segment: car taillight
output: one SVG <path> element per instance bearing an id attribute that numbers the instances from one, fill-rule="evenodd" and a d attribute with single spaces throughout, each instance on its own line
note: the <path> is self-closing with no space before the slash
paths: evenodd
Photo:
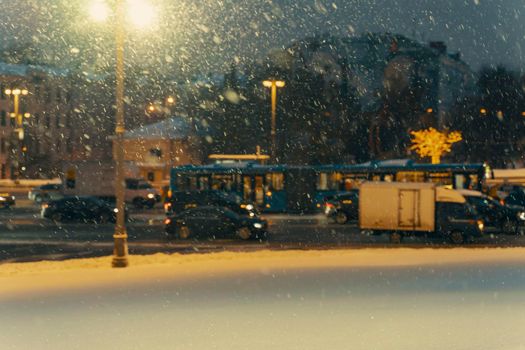
<path id="1" fill-rule="evenodd" d="M 327 202 L 326 204 L 325 202 L 325 207 L 328 208 L 334 208 L 335 207 L 334 204 Z"/>
<path id="2" fill-rule="evenodd" d="M 164 209 L 165 211 L 169 211 L 171 209 L 172 205 L 170 202 L 166 202 L 165 204 L 164 202 Z"/>

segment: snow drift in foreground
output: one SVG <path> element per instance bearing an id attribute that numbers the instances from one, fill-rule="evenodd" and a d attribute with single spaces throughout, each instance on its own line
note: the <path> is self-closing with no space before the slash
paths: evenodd
<path id="1" fill-rule="evenodd" d="M 525 320 L 525 249 L 373 249 L 202 254 L 133 256 L 128 269 L 110 269 L 110 257 L 67 261 L 0 265 L 0 342 L 2 349 L 214 349 L 496 349 L 525 349 L 525 334 L 522 330 Z"/>

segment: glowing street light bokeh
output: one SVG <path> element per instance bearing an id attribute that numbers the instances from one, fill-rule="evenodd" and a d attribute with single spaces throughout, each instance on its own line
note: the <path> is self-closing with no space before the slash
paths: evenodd
<path id="1" fill-rule="evenodd" d="M 92 20 L 99 22 L 105 22 L 108 18 L 110 14 L 110 9 L 106 2 L 102 0 L 94 0 L 91 4 L 89 10 L 89 16 L 90 16 Z"/>
<path id="2" fill-rule="evenodd" d="M 146 28 L 152 26 L 155 22 L 157 18 L 157 14 L 155 9 L 149 2 L 142 0 L 128 0 L 126 4 L 127 6 L 127 17 L 131 22 L 135 26 L 139 28 Z"/>
<path id="3" fill-rule="evenodd" d="M 127 0 L 125 3 L 127 20 L 134 26 L 143 29 L 150 27 L 154 24 L 157 18 L 157 13 L 155 8 L 146 0 Z M 106 22 L 109 18 L 112 12 L 107 2 L 103 0 L 93 0 L 90 5 L 88 12 L 91 19 L 97 22 Z"/>

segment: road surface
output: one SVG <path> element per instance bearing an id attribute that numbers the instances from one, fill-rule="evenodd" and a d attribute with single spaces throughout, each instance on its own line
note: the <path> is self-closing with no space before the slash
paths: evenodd
<path id="1" fill-rule="evenodd" d="M 387 235 L 378 236 L 360 232 L 355 223 L 340 225 L 329 222 L 322 214 L 302 216 L 292 215 L 265 215 L 269 223 L 269 236 L 267 241 L 241 241 L 234 239 L 207 239 L 183 241 L 177 240 L 169 240 L 164 233 L 162 221 L 164 217 L 161 207 L 153 210 L 131 211 L 132 222 L 128 223 L 129 246 L 131 254 L 146 254 L 158 252 L 170 253 L 177 252 L 188 253 L 230 250 L 235 251 L 250 251 L 264 249 L 307 249 L 339 247 L 382 247 L 386 246 L 397 247 L 389 244 L 389 239 Z M 41 218 L 39 206 L 23 198 L 24 194 L 19 194 L 16 207 L 8 210 L 4 209 L 0 210 L 0 263 L 15 261 L 32 261 L 46 259 L 54 260 L 79 257 L 102 256 L 111 254 L 113 247 L 113 224 L 101 225 L 77 223 L 57 223 Z M 525 236 L 518 237 L 504 236 L 488 236 L 476 244 L 490 246 L 525 246 Z M 443 246 L 442 237 L 410 237 L 404 240 L 402 246 L 418 247 Z"/>

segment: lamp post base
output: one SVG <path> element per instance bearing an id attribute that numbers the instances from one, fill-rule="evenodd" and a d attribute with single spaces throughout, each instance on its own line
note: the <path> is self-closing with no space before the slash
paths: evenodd
<path id="1" fill-rule="evenodd" d="M 118 268 L 125 267 L 129 266 L 128 255 L 127 238 L 127 234 L 114 234 L 114 243 L 115 241 L 114 247 L 112 263 L 112 267 Z"/>
<path id="2" fill-rule="evenodd" d="M 129 262 L 127 256 L 125 257 L 118 257 L 114 256 L 112 260 L 112 267 L 115 268 L 123 268 L 129 266 Z"/>

